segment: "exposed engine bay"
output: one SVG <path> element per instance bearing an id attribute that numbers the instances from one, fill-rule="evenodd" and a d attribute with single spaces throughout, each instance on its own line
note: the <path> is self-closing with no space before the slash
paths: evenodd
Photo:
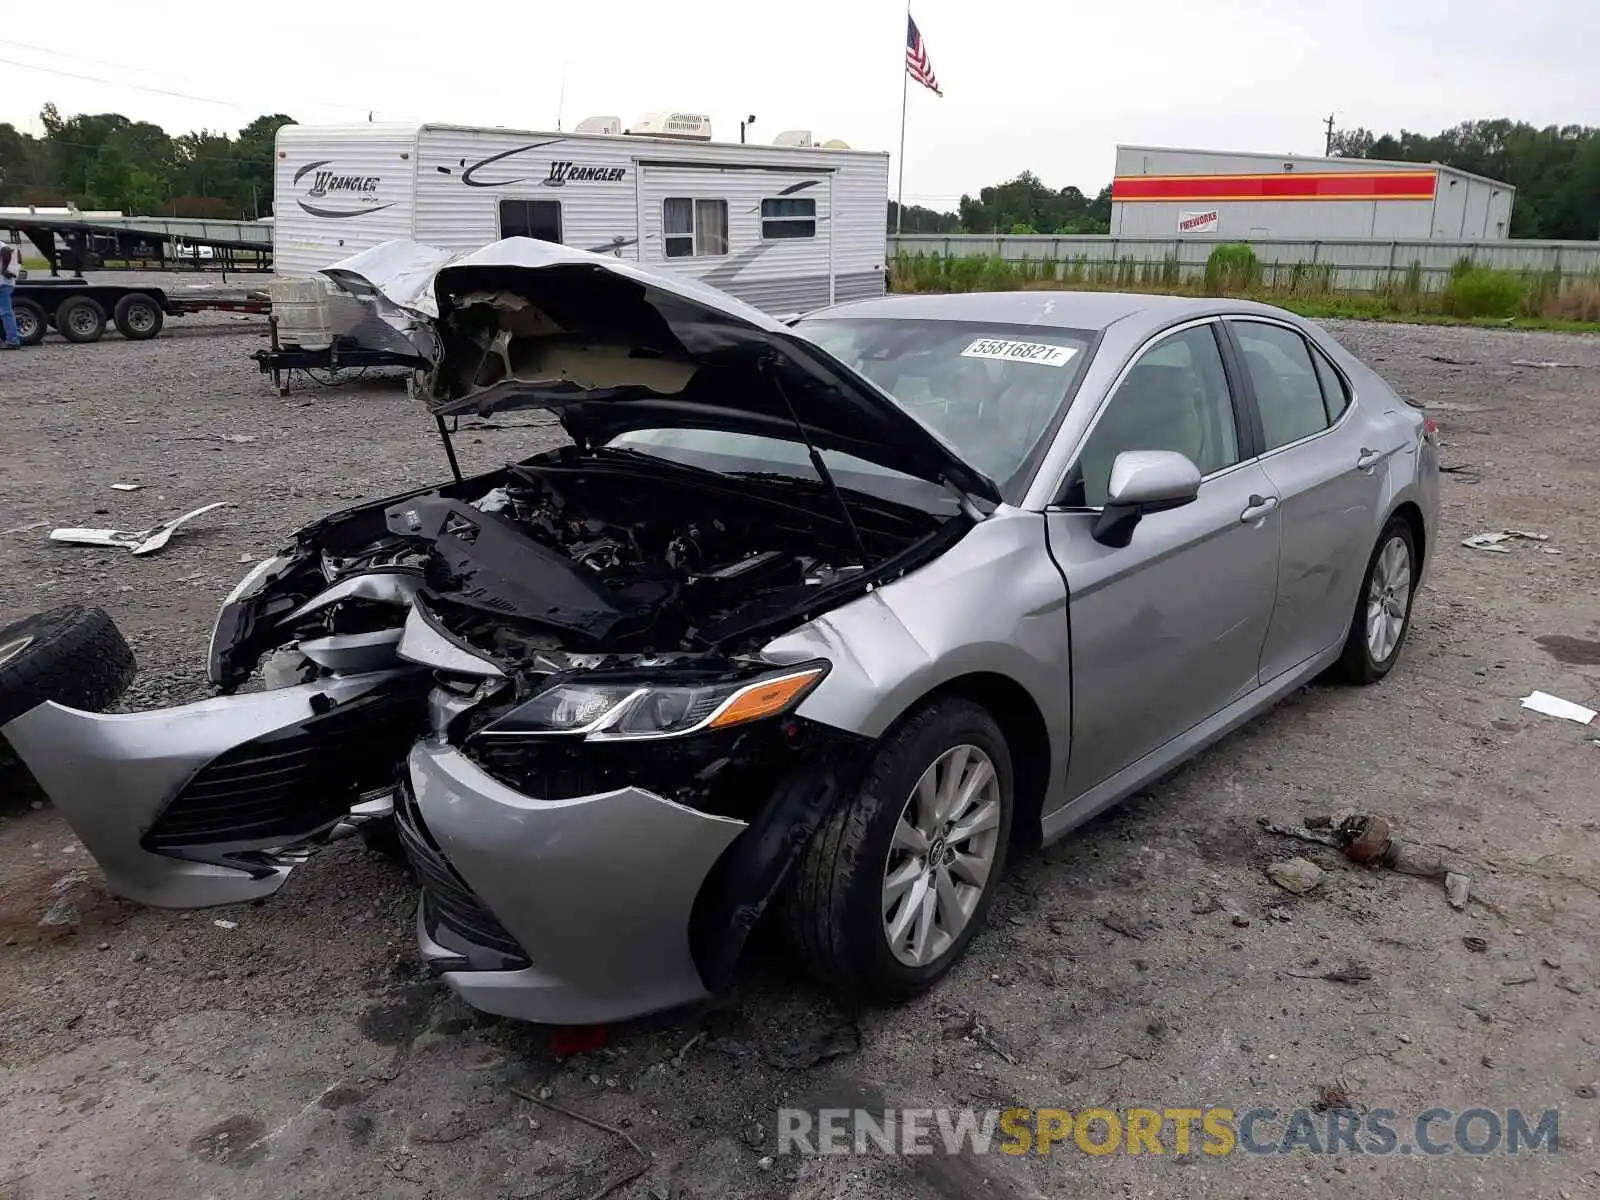
<path id="1" fill-rule="evenodd" d="M 661 656 L 744 652 L 761 640 L 915 565 L 903 560 L 910 547 L 961 521 L 866 496 L 852 501 L 852 516 L 867 562 L 822 484 L 802 479 L 729 477 L 634 451 L 565 447 L 497 472 L 329 517 L 299 534 L 296 549 L 252 598 L 225 608 L 213 652 L 213 678 L 228 691 L 245 680 L 262 654 L 293 641 L 294 681 L 308 678 L 300 658 L 328 670 L 374 667 L 414 603 L 454 638 L 498 662 L 510 674 L 539 660 L 548 672 L 548 653 Z"/>

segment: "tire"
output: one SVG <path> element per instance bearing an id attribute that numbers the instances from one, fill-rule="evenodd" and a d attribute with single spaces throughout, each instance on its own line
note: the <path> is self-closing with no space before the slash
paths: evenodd
<path id="1" fill-rule="evenodd" d="M 106 329 L 107 320 L 104 308 L 96 301 L 86 296 L 74 296 L 66 299 L 58 307 L 55 318 L 55 324 L 58 330 L 67 340 L 77 343 L 91 343 L 100 340 Z"/>
<path id="2" fill-rule="evenodd" d="M 120 696 L 134 676 L 136 665 L 132 652 L 112 619 L 101 608 L 70 605 L 38 614 L 0 628 L 0 727 L 47 700 L 88 711 L 102 711 Z"/>
<path id="3" fill-rule="evenodd" d="M 14 299 L 13 310 L 17 324 L 20 343 L 26 346 L 36 345 L 44 338 L 47 328 L 46 316 L 42 306 L 29 299 Z"/>
<path id="4" fill-rule="evenodd" d="M 1012 762 L 1003 734 L 989 712 L 967 699 L 950 697 L 929 704 L 903 721 L 881 743 L 856 794 L 845 799 L 816 831 L 788 884 L 782 911 L 787 935 L 813 975 L 829 987 L 863 999 L 903 1000 L 927 990 L 952 967 L 982 924 L 1003 871 L 1014 806 Z M 922 888 L 917 881 L 885 912 L 890 865 L 912 870 L 927 857 L 894 845 L 903 812 L 919 821 L 913 794 L 925 772 L 960 747 L 967 747 L 969 770 L 976 749 L 993 768 L 994 785 L 988 796 L 998 803 L 998 818 L 988 831 L 962 843 L 970 854 L 980 853 L 979 839 L 993 834 L 988 871 L 966 919 L 952 938 L 941 921 L 928 936 L 930 953 L 922 962 L 909 962 L 892 948 L 888 925 Z"/>
<path id="5" fill-rule="evenodd" d="M 1385 678 L 1398 660 L 1409 632 L 1418 566 L 1414 534 L 1408 522 L 1397 516 L 1389 520 L 1376 543 L 1358 594 L 1344 650 L 1335 667 L 1335 674 L 1346 682 L 1358 685 L 1370 684 Z M 1381 637 L 1376 653 L 1370 634 L 1369 623 L 1375 615 L 1368 610 L 1373 601 L 1375 579 L 1380 593 L 1388 597 L 1391 643 Z M 1381 581 L 1389 579 L 1399 553 L 1396 544 L 1404 551 L 1405 591 L 1398 629 L 1392 623 L 1395 596 L 1390 584 Z"/>
<path id="6" fill-rule="evenodd" d="M 408 865 L 409 861 L 393 819 L 365 820 L 358 828 L 357 835 L 367 851 L 382 858 Z"/>
<path id="7" fill-rule="evenodd" d="M 163 327 L 165 315 L 158 303 L 148 295 L 134 293 L 123 296 L 116 304 L 113 315 L 115 325 L 122 337 L 128 340 L 148 340 L 158 335 Z"/>

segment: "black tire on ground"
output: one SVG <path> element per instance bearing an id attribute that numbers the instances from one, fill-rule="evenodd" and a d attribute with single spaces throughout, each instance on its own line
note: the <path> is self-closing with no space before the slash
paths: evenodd
<path id="1" fill-rule="evenodd" d="M 113 320 L 120 334 L 127 340 L 144 340 L 156 337 L 163 327 L 165 314 L 155 299 L 147 295 L 132 293 L 122 297 L 115 306 Z"/>
<path id="2" fill-rule="evenodd" d="M 1399 659 L 1409 633 L 1418 568 L 1415 538 L 1409 523 L 1403 517 L 1393 516 L 1387 523 L 1374 548 L 1357 597 L 1345 646 L 1333 673 L 1344 682 L 1359 685 L 1374 683 L 1384 678 Z M 1397 540 L 1403 546 L 1408 579 L 1403 618 L 1396 641 L 1382 659 L 1375 658 L 1368 640 L 1368 612 L 1374 578 L 1385 551 Z"/>
<path id="3" fill-rule="evenodd" d="M 782 909 L 786 934 L 813 975 L 830 988 L 866 1000 L 901 1000 L 926 991 L 953 966 L 984 921 L 1003 871 L 1013 811 L 1013 770 L 1005 738 L 991 715 L 978 704 L 957 696 L 938 699 L 902 721 L 880 744 L 856 794 L 846 797 L 816 832 L 788 883 Z M 903 963 L 893 953 L 884 927 L 883 890 L 893 835 L 907 801 L 925 770 L 947 751 L 962 745 L 976 746 L 989 756 L 998 779 L 1001 815 L 994 861 L 974 912 L 942 955 L 919 967 Z"/>
<path id="4" fill-rule="evenodd" d="M 104 309 L 95 299 L 84 296 L 72 296 L 61 302 L 56 311 L 55 322 L 56 328 L 67 340 L 77 343 L 91 343 L 99 340 L 105 332 L 107 319 Z"/>
<path id="5" fill-rule="evenodd" d="M 409 865 L 409 861 L 395 826 L 393 819 L 371 819 L 363 822 L 358 828 L 357 834 L 366 849 L 377 856 Z"/>
<path id="6" fill-rule="evenodd" d="M 18 326 L 20 342 L 24 345 L 37 345 L 43 338 L 47 330 L 47 322 L 46 315 L 42 307 L 30 299 L 15 299 L 13 309 Z"/>
<path id="7" fill-rule="evenodd" d="M 0 627 L 0 727 L 47 700 L 89 711 L 102 711 L 121 695 L 135 674 L 136 666 L 133 654 L 112 619 L 102 608 L 68 605 Z"/>

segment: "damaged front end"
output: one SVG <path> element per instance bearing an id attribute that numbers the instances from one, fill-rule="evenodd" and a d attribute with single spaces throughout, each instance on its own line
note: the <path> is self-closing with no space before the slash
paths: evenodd
<path id="1" fill-rule="evenodd" d="M 216 698 L 157 712 L 103 717 L 44 704 L 2 731 L 102 865 L 114 893 L 173 907 L 227 902 L 269 894 L 308 847 L 392 799 L 397 834 L 423 885 L 418 934 L 426 959 L 478 1008 L 543 1021 L 603 1021 L 676 1005 L 724 982 L 749 930 L 836 796 L 852 787 L 870 744 L 795 714 L 831 664 L 768 654 L 774 639 L 931 561 L 963 536 L 998 490 L 880 392 L 774 322 L 690 281 L 665 282 L 617 260 L 514 239 L 452 263 L 420 287 L 419 257 L 380 246 L 328 273 L 371 298 L 434 361 L 419 389 L 436 417 L 530 406 L 555 410 L 573 443 L 487 473 L 350 509 L 309 526 L 280 554 L 255 566 L 222 604 L 207 656 Z M 392 268 L 403 298 L 358 271 L 363 261 Z"/>

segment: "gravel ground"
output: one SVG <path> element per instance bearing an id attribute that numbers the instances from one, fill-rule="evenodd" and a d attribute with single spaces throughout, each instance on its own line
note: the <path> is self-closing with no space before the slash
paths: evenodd
<path id="1" fill-rule="evenodd" d="M 609 1030 L 602 1048 L 558 1056 L 549 1030 L 476 1016 L 420 971 L 412 941 L 413 889 L 400 868 L 347 841 L 318 855 L 269 903 L 187 915 L 109 900 L 90 875 L 67 931 L 38 925 L 53 886 L 88 857 L 48 806 L 33 808 L 13 776 L 0 797 L 0 1197 L 538 1197 L 571 1200 L 596 1194 L 640 1163 L 625 1141 L 516 1096 L 540 1091 L 635 1138 L 651 1161 L 617 1196 L 864 1198 L 1097 1194 L 1241 1197 L 1335 1188 L 1347 1195 L 1595 1196 L 1600 895 L 1593 730 L 1520 710 L 1517 699 L 1535 687 L 1595 707 L 1600 700 L 1599 338 L 1341 323 L 1335 333 L 1440 419 L 1449 463 L 1443 535 L 1403 663 L 1385 685 L 1363 690 L 1310 687 L 1125 806 L 1014 868 L 972 953 L 934 993 L 897 1009 L 840 1012 L 769 946 L 759 947 L 734 990 L 704 1006 Z M 129 708 L 203 696 L 203 651 L 218 601 L 252 561 L 320 514 L 445 475 L 433 432 L 394 380 L 276 395 L 243 356 L 261 344 L 262 323 L 222 317 L 179 321 L 154 342 L 60 343 L 0 359 L 8 451 L 0 458 L 0 622 L 76 598 L 103 602 L 126 633 L 142 665 Z M 773 1158 L 777 1107 L 852 1104 L 1064 1107 L 1390 1107 L 1406 1122 L 1427 1107 L 1560 1110 L 1560 1154 L 1466 1156 L 1173 1155 L 1090 1157 L 1066 1146 L 1050 1156 Z M 1472 875 L 1475 902 L 1457 913 L 1434 881 L 1355 869 L 1330 852 L 1266 834 L 1255 820 L 1349 809 L 1388 814 L 1401 837 L 1441 849 Z M 229 500 L 152 557 L 48 543 L 54 524 L 142 527 L 213 500 Z M 464 468 L 483 469 L 550 443 L 560 432 L 519 422 L 460 438 Z M 1266 866 L 1303 852 L 1327 870 L 1315 891 L 1295 897 L 1266 881 Z M 1465 534 L 1509 526 L 1551 535 L 1500 556 L 1461 548 Z M 839 1054 L 806 1066 L 821 1042 Z"/>

